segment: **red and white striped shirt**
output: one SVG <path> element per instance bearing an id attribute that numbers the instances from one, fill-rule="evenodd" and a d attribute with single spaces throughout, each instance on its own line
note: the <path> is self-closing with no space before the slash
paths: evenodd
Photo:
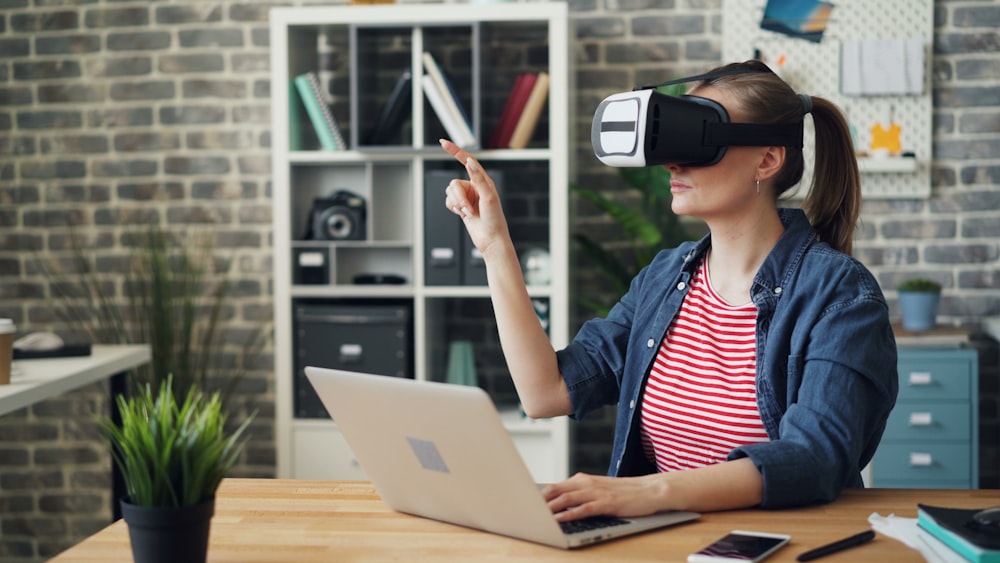
<path id="1" fill-rule="evenodd" d="M 728 454 L 737 446 L 768 441 L 757 406 L 755 384 L 756 362 L 755 329 L 757 310 L 752 302 L 735 306 L 729 304 L 713 290 L 706 259 L 692 278 L 688 294 L 662 342 L 648 378 L 643 397 L 641 412 L 641 437 L 647 455 L 661 472 L 689 469 L 725 461 Z"/>

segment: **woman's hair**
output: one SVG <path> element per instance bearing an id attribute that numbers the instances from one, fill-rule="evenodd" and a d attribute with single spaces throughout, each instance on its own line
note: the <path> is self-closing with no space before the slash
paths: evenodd
<path id="1" fill-rule="evenodd" d="M 861 199 L 860 177 L 847 121 L 837 106 L 824 98 L 813 96 L 800 96 L 785 82 L 760 61 L 752 60 L 741 63 L 731 63 L 715 70 L 745 68 L 753 72 L 732 74 L 701 82 L 698 87 L 711 86 L 731 93 L 749 121 L 761 124 L 799 122 L 807 112 L 812 112 L 815 132 L 815 159 L 812 184 L 802 205 L 820 239 L 842 252 L 851 253 L 854 230 L 859 216 Z M 787 147 L 785 164 L 775 177 L 774 184 L 778 196 L 800 181 L 804 172 L 803 150 L 799 147 Z"/>

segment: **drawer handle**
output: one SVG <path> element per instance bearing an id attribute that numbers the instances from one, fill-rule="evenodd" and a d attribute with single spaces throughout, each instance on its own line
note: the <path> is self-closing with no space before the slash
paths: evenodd
<path id="1" fill-rule="evenodd" d="M 932 376 L 930 372 L 910 372 L 908 377 L 909 385 L 914 386 L 924 386 L 932 384 Z"/>
<path id="2" fill-rule="evenodd" d="M 909 425 L 912 427 L 924 427 L 931 426 L 933 423 L 932 413 L 928 412 L 912 412 L 909 416 Z"/>
<path id="3" fill-rule="evenodd" d="M 930 467 L 933 463 L 933 459 L 931 454 L 927 453 L 923 453 L 911 452 L 909 458 L 910 466 L 915 467 Z"/>

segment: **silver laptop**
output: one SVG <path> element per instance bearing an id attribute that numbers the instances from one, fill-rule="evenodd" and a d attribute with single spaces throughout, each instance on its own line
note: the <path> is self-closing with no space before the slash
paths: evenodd
<path id="1" fill-rule="evenodd" d="M 480 388 L 312 367 L 305 367 L 306 375 L 383 500 L 394 510 L 561 548 L 571 548 L 693 520 L 699 517 L 697 513 L 673 511 L 640 518 L 619 519 L 612 525 L 574 532 L 565 531 L 555 519 L 517 451 L 490 397 Z"/>

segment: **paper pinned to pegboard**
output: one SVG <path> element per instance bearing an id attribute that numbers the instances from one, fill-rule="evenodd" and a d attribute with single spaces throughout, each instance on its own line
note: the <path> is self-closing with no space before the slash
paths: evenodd
<path id="1" fill-rule="evenodd" d="M 796 91 L 827 98 L 842 108 L 852 124 L 857 148 L 868 153 L 869 157 L 859 156 L 864 198 L 927 198 L 931 192 L 932 130 L 932 101 L 929 70 L 930 52 L 933 40 L 933 0 L 837 0 L 829 11 L 824 29 L 818 41 L 779 32 L 761 26 L 768 0 L 723 0 L 723 60 L 727 62 L 747 60 L 758 55 L 786 80 Z M 848 95 L 841 92 L 842 47 L 845 41 L 850 44 L 875 39 L 898 39 L 905 45 L 919 40 L 923 50 L 922 88 L 915 94 Z M 874 138 L 878 146 L 886 132 L 896 133 L 891 124 L 898 124 L 898 141 L 902 151 L 913 154 L 914 158 L 883 158 L 873 155 L 870 149 Z M 807 120 L 806 159 L 811 164 L 814 152 Z M 809 167 L 797 195 L 803 197 L 811 173 Z M 909 68 L 907 76 L 916 72 Z"/>

